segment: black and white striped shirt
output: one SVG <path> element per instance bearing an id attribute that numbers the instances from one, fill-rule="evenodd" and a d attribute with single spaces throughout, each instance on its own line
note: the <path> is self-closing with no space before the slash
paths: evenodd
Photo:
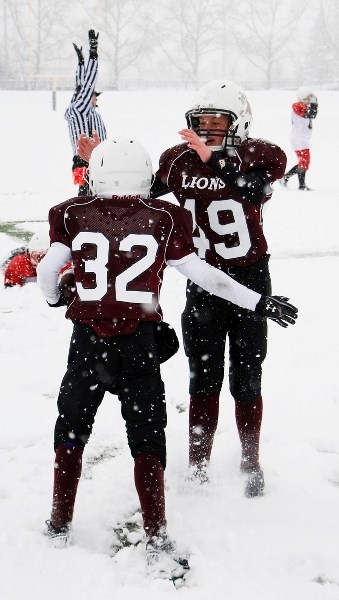
<path id="1" fill-rule="evenodd" d="M 76 86 L 81 88 L 79 92 L 74 94 L 70 104 L 65 113 L 65 118 L 68 122 L 69 132 L 71 142 L 74 156 L 78 154 L 77 147 L 77 141 L 80 135 L 84 132 L 90 138 L 94 129 L 97 132 L 101 141 L 105 140 L 107 137 L 106 129 L 100 114 L 92 104 L 92 97 L 94 92 L 98 74 L 98 59 L 90 57 L 85 70 L 84 64 L 78 64 L 76 74 Z"/>

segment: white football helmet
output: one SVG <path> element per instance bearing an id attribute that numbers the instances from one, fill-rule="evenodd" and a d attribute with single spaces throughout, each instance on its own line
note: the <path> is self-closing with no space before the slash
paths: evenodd
<path id="1" fill-rule="evenodd" d="M 50 240 L 48 231 L 40 231 L 42 232 L 35 233 L 30 240 L 28 244 L 28 250 L 29 254 L 36 253 L 42 254 L 47 252 L 50 246 Z"/>
<path id="2" fill-rule="evenodd" d="M 303 102 L 308 102 L 317 103 L 317 98 L 311 89 L 305 86 L 301 87 L 300 87 L 297 93 L 297 97 L 298 101 Z"/>
<path id="3" fill-rule="evenodd" d="M 193 108 L 186 112 L 185 116 L 187 121 L 188 127 L 194 130 L 198 135 L 205 136 L 208 132 L 201 130 L 199 126 L 199 116 L 205 114 L 227 115 L 231 117 L 231 124 L 227 130 L 220 146 L 208 146 L 212 151 L 221 150 L 226 147 L 238 146 L 249 136 L 249 130 L 252 120 L 252 113 L 250 105 L 244 92 L 240 87 L 231 81 L 225 80 L 215 80 L 208 83 L 199 90 L 194 99 Z M 210 131 L 211 134 L 216 132 Z"/>
<path id="4" fill-rule="evenodd" d="M 115 140 L 106 140 L 100 143 L 93 151 L 89 163 L 89 186 L 91 194 L 103 197 L 137 195 L 143 197 L 148 197 L 152 181 L 152 165 L 151 160 L 147 151 L 138 141 L 127 139 L 117 139 Z"/>

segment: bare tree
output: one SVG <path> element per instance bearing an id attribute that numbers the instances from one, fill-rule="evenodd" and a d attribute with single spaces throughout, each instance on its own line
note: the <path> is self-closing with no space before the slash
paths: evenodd
<path id="1" fill-rule="evenodd" d="M 66 6 L 66 0 L 30 0 L 26 1 L 18 0 L 6 0 L 6 5 L 11 21 L 11 29 L 15 38 L 16 54 L 15 59 L 22 67 L 21 76 L 25 75 L 29 77 L 40 76 L 42 73 L 42 65 L 56 59 L 58 55 L 58 36 L 57 31 L 60 18 Z"/>
<path id="2" fill-rule="evenodd" d="M 234 22 L 234 3 L 230 0 L 221 0 L 220 5 L 217 11 L 217 18 L 215 18 L 215 30 L 217 35 L 218 45 L 221 57 L 220 62 L 221 76 L 229 79 L 233 79 L 239 83 L 241 55 L 238 50 L 233 26 Z"/>
<path id="3" fill-rule="evenodd" d="M 205 59 L 217 49 L 219 43 L 217 38 L 216 29 L 218 25 L 218 5 L 220 8 L 220 0 L 175 0 L 169 3 L 163 0 L 158 3 L 158 17 L 154 20 L 155 26 L 155 36 L 158 46 L 174 69 L 179 72 L 184 80 L 196 86 L 199 81 Z"/>
<path id="4" fill-rule="evenodd" d="M 339 25 L 339 9 L 337 1 L 329 0 L 319 0 L 313 26 L 309 31 L 309 42 L 306 51 L 306 57 L 303 62 L 304 68 L 303 72 L 308 82 L 337 88 L 339 79 L 339 42 L 337 33 Z"/>
<path id="5" fill-rule="evenodd" d="M 292 50 L 290 44 L 304 11 L 304 4 L 303 0 L 288 5 L 280 0 L 242 0 L 234 12 L 232 18 L 235 35 L 239 51 L 247 61 L 262 73 L 264 85 L 268 90 L 272 85 L 275 74 L 278 75 L 278 69 L 281 69 L 285 61 L 291 56 Z"/>
<path id="6" fill-rule="evenodd" d="M 82 45 L 87 52 L 87 33 L 92 27 L 100 32 L 100 77 L 107 87 L 119 88 L 128 80 L 141 84 L 149 78 L 156 84 L 178 80 L 183 87 L 196 87 L 207 80 L 222 77 L 233 79 L 243 86 L 299 85 L 300 80 L 318 81 L 320 85 L 338 87 L 339 59 L 339 0 L 236 0 L 126 0 L 10 0 L 2 0 L 0 8 L 0 87 L 7 86 L 11 78 L 17 85 L 29 87 L 34 78 L 38 87 L 46 88 L 52 75 L 69 88 L 73 85 L 75 58 L 72 42 Z"/>
<path id="7" fill-rule="evenodd" d="M 111 82 L 113 89 L 118 89 L 122 73 L 128 69 L 138 65 L 143 57 L 150 51 L 150 46 L 149 25 L 150 21 L 148 8 L 150 2 L 140 2 L 140 0 L 103 0 L 98 2 L 95 12 L 95 17 L 100 33 L 100 57 L 109 61 Z"/>
<path id="8" fill-rule="evenodd" d="M 1 54 L 1 64 L 0 71 L 3 77 L 8 75 L 9 71 L 9 46 L 8 23 L 8 13 L 7 0 L 3 0 L 2 13 L 2 28 L 1 35 L 2 33 Z"/>

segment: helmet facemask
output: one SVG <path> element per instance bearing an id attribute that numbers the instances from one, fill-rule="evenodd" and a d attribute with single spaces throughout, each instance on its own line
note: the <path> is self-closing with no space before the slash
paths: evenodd
<path id="1" fill-rule="evenodd" d="M 196 110 L 192 109 L 185 114 L 188 127 L 197 133 L 198 136 L 203 138 L 214 137 L 222 138 L 220 144 L 216 145 L 207 145 L 211 151 L 220 151 L 227 147 L 239 146 L 241 143 L 240 137 L 236 135 L 237 131 L 237 125 L 235 125 L 236 119 L 236 115 L 230 111 L 215 109 L 202 109 Z M 204 115 L 208 116 L 213 115 L 217 117 L 224 116 L 228 117 L 228 126 L 224 129 L 215 129 L 211 128 L 205 129 L 200 126 L 200 117 Z"/>
<path id="2" fill-rule="evenodd" d="M 188 127 L 196 132 L 200 137 L 220 135 L 221 130 L 205 130 L 201 127 L 199 119 L 202 115 L 206 115 L 227 116 L 229 121 L 228 127 L 224 131 L 224 136 L 219 145 L 207 145 L 213 151 L 220 151 L 227 147 L 238 147 L 248 137 L 252 116 L 251 109 L 246 96 L 239 86 L 230 81 L 224 80 L 218 80 L 209 82 L 198 91 L 195 99 L 193 108 L 187 111 L 185 115 Z"/>

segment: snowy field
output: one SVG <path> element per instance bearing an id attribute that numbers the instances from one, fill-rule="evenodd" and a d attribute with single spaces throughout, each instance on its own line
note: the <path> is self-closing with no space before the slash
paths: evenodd
<path id="1" fill-rule="evenodd" d="M 188 366 L 182 349 L 163 368 L 168 408 L 168 466 L 166 473 L 168 530 L 173 538 L 191 553 L 191 569 L 186 586 L 177 591 L 169 581 L 148 580 L 143 544 L 124 548 L 114 555 L 115 528 L 133 515 L 139 506 L 133 480 L 133 468 L 117 398 L 107 395 L 98 414 L 92 437 L 84 453 L 84 469 L 75 509 L 73 546 L 63 550 L 52 549 L 41 533 L 51 508 L 53 465 L 53 434 L 58 390 L 66 364 L 72 324 L 64 319 L 64 309 L 49 310 L 35 284 L 6 290 L 0 285 L 1 370 L 0 477 L 0 600 L 59 600 L 66 597 L 76 600 L 156 600 L 180 598 L 186 600 L 339 600 L 339 382 L 335 374 L 339 364 L 338 333 L 339 201 L 336 177 L 339 132 L 338 113 L 339 92 L 319 92 L 319 115 L 314 124 L 310 170 L 307 177 L 311 192 L 297 192 L 295 177 L 287 191 L 277 186 L 264 218 L 271 252 L 271 271 L 274 293 L 287 295 L 300 308 L 298 324 L 285 330 L 269 322 L 269 353 L 264 366 L 263 386 L 264 408 L 261 453 L 267 491 L 261 499 L 245 499 L 243 477 L 239 474 L 240 448 L 227 380 L 223 389 L 220 419 L 212 456 L 210 484 L 197 490 L 186 482 L 188 445 Z M 76 193 L 71 180 L 71 148 L 63 115 L 70 94 L 58 93 L 56 113 L 51 111 L 51 94 L 46 92 L 0 92 L 2 155 L 0 190 L 0 223 L 18 223 L 15 228 L 34 233 L 47 218 L 49 208 Z M 178 131 L 184 124 L 184 111 L 190 107 L 192 92 L 104 93 L 98 100 L 110 137 L 127 134 L 148 146 L 155 166 L 161 151 L 179 141 Z M 248 92 L 254 115 L 253 134 L 281 144 L 288 156 L 288 168 L 295 163 L 289 143 L 291 91 Z M 180 333 L 180 314 L 184 304 L 185 280 L 176 271 L 167 269 L 162 295 L 164 316 Z M 23 241 L 0 232 L 0 261 Z"/>

